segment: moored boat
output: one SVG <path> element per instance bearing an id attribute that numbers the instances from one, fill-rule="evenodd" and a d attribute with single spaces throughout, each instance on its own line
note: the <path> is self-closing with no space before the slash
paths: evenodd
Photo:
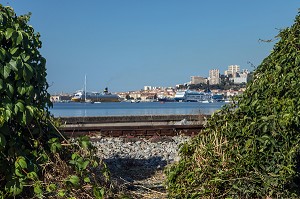
<path id="1" fill-rule="evenodd" d="M 120 99 L 118 95 L 114 94 L 108 92 L 108 88 L 105 88 L 104 92 L 86 92 L 82 90 L 76 92 L 72 98 L 71 97 L 71 101 L 76 102 L 120 102 Z"/>
<path id="2" fill-rule="evenodd" d="M 212 101 L 212 97 L 211 93 L 200 92 L 191 90 L 186 90 L 184 91 L 177 91 L 174 98 L 176 101 L 191 102 L 201 102 L 206 101 L 210 102 Z"/>

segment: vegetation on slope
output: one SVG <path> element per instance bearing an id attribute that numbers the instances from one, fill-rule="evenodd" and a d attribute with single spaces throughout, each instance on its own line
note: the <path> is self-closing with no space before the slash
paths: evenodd
<path id="1" fill-rule="evenodd" d="M 0 4 L 0 198 L 16 197 L 23 198 L 103 198 L 109 174 L 104 164 L 94 156 L 93 149 L 88 139 L 83 137 L 76 139 L 71 142 L 67 140 L 58 132 L 50 115 L 48 109 L 51 105 L 50 96 L 47 91 L 48 85 L 46 81 L 46 75 L 45 58 L 40 54 L 39 49 L 42 45 L 39 34 L 34 32 L 33 26 L 28 25 L 29 15 L 17 16 L 11 7 L 5 7 Z"/>
<path id="2" fill-rule="evenodd" d="M 300 119 L 300 16 L 298 15 L 293 26 L 280 31 L 278 36 L 279 40 L 268 57 L 264 59 L 260 66 L 256 69 L 252 82 L 248 85 L 245 93 L 232 105 L 226 107 L 214 114 L 207 124 L 207 128 L 198 136 L 189 143 L 184 144 L 180 151 L 181 160 L 166 170 L 168 178 L 166 183 L 170 198 L 208 198 L 212 197 L 231 198 L 262 198 L 266 197 L 279 198 L 288 198 L 299 197 L 299 167 Z"/>

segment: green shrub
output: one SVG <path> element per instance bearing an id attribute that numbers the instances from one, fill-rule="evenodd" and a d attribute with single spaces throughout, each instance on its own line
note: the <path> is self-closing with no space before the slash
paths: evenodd
<path id="1" fill-rule="evenodd" d="M 94 156 L 93 148 L 87 138 L 78 138 L 71 142 L 66 139 L 57 131 L 55 123 L 48 110 L 51 105 L 49 93 L 47 91 L 48 85 L 46 79 L 46 69 L 45 65 L 46 61 L 42 56 L 38 50 L 41 46 L 40 35 L 34 32 L 33 26 L 28 25 L 30 15 L 16 16 L 12 7 L 5 7 L 0 4 L 0 198 L 17 197 L 22 198 L 44 198 L 72 198 L 76 197 L 83 198 L 88 197 L 103 198 L 106 190 L 105 183 L 108 178 L 108 172 L 104 164 Z"/>
<path id="2" fill-rule="evenodd" d="M 263 198 L 267 197 L 276 198 L 299 198 L 299 166 L 298 159 L 300 139 L 300 15 L 298 15 L 293 26 L 280 31 L 278 36 L 279 40 L 268 57 L 264 59 L 260 66 L 256 69 L 253 79 L 242 96 L 237 99 L 235 103 L 215 113 L 208 122 L 206 129 L 190 142 L 183 145 L 180 151 L 181 160 L 166 170 L 167 178 L 166 183 L 170 198 Z"/>

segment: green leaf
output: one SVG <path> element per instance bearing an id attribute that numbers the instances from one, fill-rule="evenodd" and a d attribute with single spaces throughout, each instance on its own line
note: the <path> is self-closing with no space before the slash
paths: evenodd
<path id="1" fill-rule="evenodd" d="M 10 193 L 14 196 L 15 196 L 21 193 L 23 189 L 23 183 L 19 182 L 18 179 L 15 179 L 8 181 L 6 185 L 5 186 L 5 190 L 9 193 Z"/>
<path id="2" fill-rule="evenodd" d="M 33 69 L 29 64 L 25 63 L 24 65 L 25 65 L 23 72 L 23 77 L 25 81 L 29 81 L 32 77 L 33 75 Z"/>
<path id="3" fill-rule="evenodd" d="M 9 63 L 10 66 L 13 71 L 17 71 L 18 70 L 17 65 L 17 61 L 16 61 L 12 59 Z"/>
<path id="4" fill-rule="evenodd" d="M 15 172 L 16 176 L 20 177 L 24 177 L 24 173 L 23 173 L 22 169 L 18 168 L 15 168 Z"/>
<path id="5" fill-rule="evenodd" d="M 6 142 L 7 143 L 4 135 L 0 133 L 0 150 L 2 149 L 6 146 Z"/>
<path id="6" fill-rule="evenodd" d="M 25 158 L 23 156 L 19 156 L 16 161 L 15 163 L 15 167 L 17 168 L 21 167 L 19 168 L 26 169 L 27 168 L 27 164 Z"/>
<path id="7" fill-rule="evenodd" d="M 58 190 L 58 196 L 60 197 L 64 197 L 66 194 L 66 190 L 65 189 L 62 189 Z"/>
<path id="8" fill-rule="evenodd" d="M 10 55 L 15 55 L 19 49 L 19 47 L 14 47 L 16 48 L 11 48 L 9 52 L 12 54 Z"/>
<path id="9" fill-rule="evenodd" d="M 85 149 L 87 149 L 91 144 L 89 138 L 87 136 L 83 136 L 79 138 L 79 142 L 80 146 L 84 148 Z"/>
<path id="10" fill-rule="evenodd" d="M 5 65 L 4 68 L 4 73 L 3 74 L 5 80 L 8 76 L 9 76 L 11 71 L 11 67 L 9 65 Z"/>
<path id="11" fill-rule="evenodd" d="M 24 95 L 26 92 L 26 88 L 22 87 L 18 87 L 17 89 L 19 94 Z"/>
<path id="12" fill-rule="evenodd" d="M 87 165 L 88 167 L 89 161 L 88 160 L 84 162 L 83 161 L 82 168 L 82 169 L 86 169 Z"/>
<path id="13" fill-rule="evenodd" d="M 24 62 L 26 62 L 30 59 L 30 55 L 26 54 L 22 54 L 21 56 Z"/>
<path id="14" fill-rule="evenodd" d="M 19 101 L 20 102 L 17 102 L 15 106 L 18 107 L 18 108 L 20 112 L 24 112 L 25 109 L 23 103 Z"/>
<path id="15" fill-rule="evenodd" d="M 32 120 L 32 116 L 28 114 L 28 111 L 24 111 L 22 115 L 22 119 L 21 124 L 24 125 L 29 124 Z"/>
<path id="16" fill-rule="evenodd" d="M 0 48 L 0 60 L 4 61 L 6 57 L 6 52 L 4 48 Z"/>
<path id="17" fill-rule="evenodd" d="M 3 118 L 7 121 L 9 121 L 11 117 L 12 111 L 11 110 L 7 110 L 6 108 L 5 113 L 5 117 Z"/>
<path id="18" fill-rule="evenodd" d="M 253 140 L 251 139 L 249 139 L 246 141 L 245 148 L 248 149 L 250 145 L 251 145 Z"/>
<path id="19" fill-rule="evenodd" d="M 2 79 L 0 79 L 0 92 L 4 87 L 4 83 Z"/>
<path id="20" fill-rule="evenodd" d="M 98 187 L 94 187 L 93 189 L 93 193 L 96 199 L 103 199 L 104 198 L 104 194 L 105 192 L 104 188 Z"/>
<path id="21" fill-rule="evenodd" d="M 38 179 L 38 174 L 37 176 L 36 172 L 29 172 L 28 174 L 27 172 L 27 177 L 30 179 L 34 180 Z"/>
<path id="22" fill-rule="evenodd" d="M 14 92 L 14 88 L 11 84 L 7 84 L 8 91 L 9 91 L 8 95 L 11 96 L 13 96 Z"/>
<path id="23" fill-rule="evenodd" d="M 80 181 L 79 177 L 75 175 L 71 175 L 68 180 L 70 182 L 75 186 L 78 186 L 79 185 L 79 181 Z"/>
<path id="24" fill-rule="evenodd" d="M 85 177 L 84 180 L 84 182 L 89 183 L 91 182 L 89 177 Z"/>
<path id="25" fill-rule="evenodd" d="M 56 189 L 56 185 L 52 183 L 52 184 L 47 185 L 46 190 L 48 192 L 52 192 Z"/>
<path id="26" fill-rule="evenodd" d="M 34 186 L 34 192 L 38 195 L 42 194 L 43 192 L 40 184 L 39 183 L 35 183 Z"/>
<path id="27" fill-rule="evenodd" d="M 6 39 L 10 39 L 12 35 L 15 30 L 11 28 L 8 28 L 5 33 Z"/>
<path id="28" fill-rule="evenodd" d="M 23 37 L 22 32 L 20 31 L 18 31 L 18 35 L 16 43 L 18 45 L 22 43 Z"/>

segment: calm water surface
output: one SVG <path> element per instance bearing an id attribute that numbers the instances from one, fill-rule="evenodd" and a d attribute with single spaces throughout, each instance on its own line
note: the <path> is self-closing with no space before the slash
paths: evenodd
<path id="1" fill-rule="evenodd" d="M 74 103 L 54 103 L 53 108 L 50 109 L 50 111 L 55 117 L 66 116 L 105 116 L 140 115 L 162 115 L 185 114 L 211 114 L 222 107 L 226 103 L 218 102 L 214 103 L 210 103 L 184 102 L 167 102 L 169 103 L 151 102 L 129 103 L 130 102 L 110 103 L 96 103 L 92 104 L 88 103 Z"/>

